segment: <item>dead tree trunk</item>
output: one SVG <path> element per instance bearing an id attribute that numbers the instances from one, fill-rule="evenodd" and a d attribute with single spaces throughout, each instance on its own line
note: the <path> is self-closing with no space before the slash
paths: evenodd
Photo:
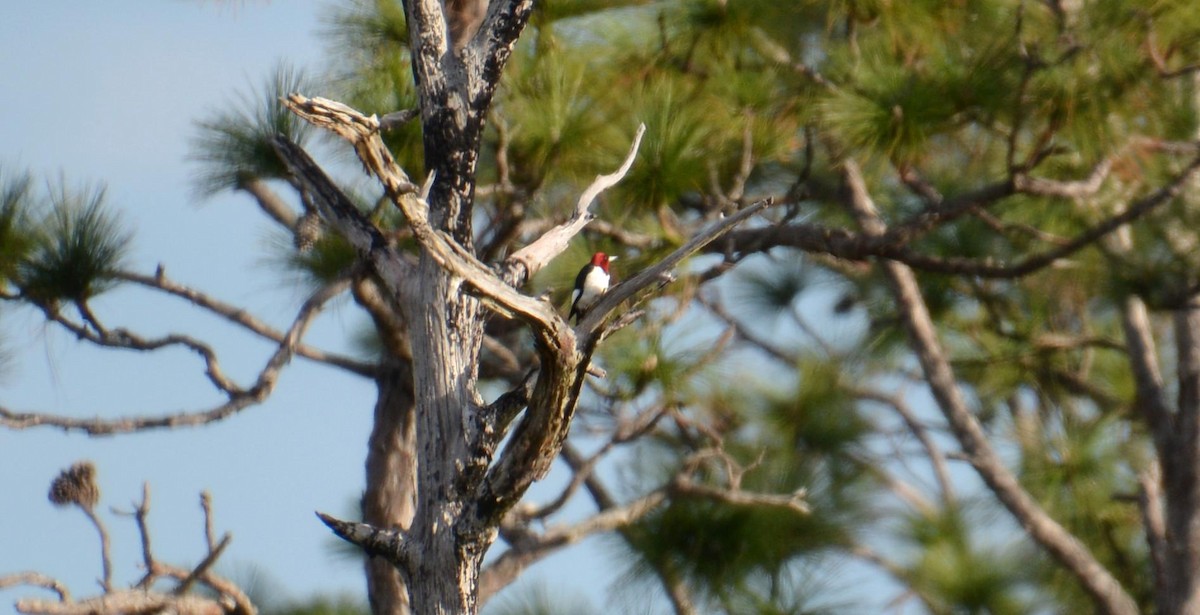
<path id="1" fill-rule="evenodd" d="M 415 78 L 420 96 L 425 162 L 434 179 L 424 191 L 411 181 L 380 139 L 380 121 L 337 102 L 291 94 L 283 103 L 303 119 L 334 132 L 351 143 L 364 167 L 380 181 L 388 198 L 402 212 L 420 248 L 416 262 L 399 252 L 299 147 L 281 137 L 274 144 L 294 180 L 326 221 L 346 238 L 369 269 L 387 306 L 403 321 L 411 357 L 416 447 L 416 497 L 411 526 L 346 522 L 321 515 L 337 534 L 396 565 L 407 585 L 413 612 L 420 614 L 474 614 L 481 559 L 497 536 L 501 518 L 519 501 L 532 482 L 545 476 L 564 443 L 594 349 L 603 335 L 604 322 L 617 306 L 657 285 L 683 259 L 771 203 L 768 199 L 711 224 L 664 260 L 607 292 L 574 330 L 548 301 L 523 295 L 516 289 L 563 250 L 593 217 L 588 208 L 600 192 L 618 182 L 632 164 L 642 133 L 640 129 L 621 169 L 594 182 L 581 196 L 570 219 L 492 267 L 478 261 L 470 227 L 476 163 L 484 120 L 503 67 L 533 5 L 529 0 L 492 2 L 478 34 L 459 51 L 450 50 L 441 4 L 434 0 L 409 0 L 406 4 Z M 485 319 L 493 312 L 519 321 L 531 330 L 540 361 L 535 375 L 487 406 L 476 389 Z M 394 441 L 395 434 L 381 433 L 380 441 Z M 507 435 L 509 444 L 500 453 L 496 451 Z"/>
<path id="2" fill-rule="evenodd" d="M 387 353 L 382 362 L 377 381 L 378 395 L 366 461 L 366 486 L 362 500 L 363 521 L 373 526 L 403 531 L 411 526 L 415 508 L 416 480 L 415 404 L 413 390 L 412 367 L 409 361 Z M 381 557 L 369 557 L 365 562 L 368 592 L 372 612 L 378 615 L 406 615 L 410 610 L 407 586 L 400 573 L 390 561 Z"/>

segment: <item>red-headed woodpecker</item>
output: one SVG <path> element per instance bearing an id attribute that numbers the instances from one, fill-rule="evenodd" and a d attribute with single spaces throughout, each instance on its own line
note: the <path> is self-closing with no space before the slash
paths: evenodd
<path id="1" fill-rule="evenodd" d="M 602 252 L 596 252 L 592 257 L 590 263 L 582 268 L 577 276 L 572 297 L 572 304 L 568 318 L 573 319 L 576 323 L 610 286 L 609 262 L 618 258 L 614 256 L 609 256 Z"/>

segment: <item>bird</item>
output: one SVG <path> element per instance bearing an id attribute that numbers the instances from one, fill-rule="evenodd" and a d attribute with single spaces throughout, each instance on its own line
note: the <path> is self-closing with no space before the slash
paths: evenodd
<path id="1" fill-rule="evenodd" d="M 610 283 L 609 263 L 618 257 L 608 255 L 603 252 L 595 252 L 589 263 L 580 270 L 576 278 L 572 299 L 572 303 L 568 318 L 577 324 L 589 308 L 608 290 Z"/>

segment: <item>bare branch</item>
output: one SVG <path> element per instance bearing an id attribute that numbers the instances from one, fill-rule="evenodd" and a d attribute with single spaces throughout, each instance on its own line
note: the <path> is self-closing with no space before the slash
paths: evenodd
<path id="1" fill-rule="evenodd" d="M 141 581 L 137 584 L 138 588 L 148 588 L 153 582 L 157 567 L 151 546 L 151 539 L 147 523 L 150 504 L 150 487 L 149 482 L 144 482 L 141 502 L 135 504 L 133 513 L 141 542 L 143 565 L 146 573 Z"/>
<path id="2" fill-rule="evenodd" d="M 612 173 L 598 176 L 581 194 L 570 219 L 556 226 L 528 245 L 514 253 L 505 261 L 506 279 L 515 285 L 519 285 L 542 269 L 547 264 L 565 250 L 570 242 L 595 216 L 589 211 L 592 204 L 601 193 L 620 182 L 628 172 L 635 159 L 646 128 L 645 124 L 640 124 L 636 132 L 628 153 L 619 168 Z"/>
<path id="3" fill-rule="evenodd" d="M 379 119 L 380 129 L 385 132 L 394 130 L 412 121 L 420 116 L 420 109 L 406 109 L 399 111 L 388 113 Z"/>
<path id="4" fill-rule="evenodd" d="M 706 499 L 725 504 L 736 506 L 778 508 L 798 514 L 809 514 L 811 510 L 805 501 L 806 489 L 800 489 L 789 495 L 782 495 L 746 492 L 739 489 L 723 489 L 698 483 L 685 476 L 681 476 L 671 483 L 671 495 Z"/>
<path id="5" fill-rule="evenodd" d="M 1138 476 L 1139 489 L 1138 504 L 1142 518 L 1156 590 L 1155 595 L 1163 596 L 1168 577 L 1168 549 L 1166 522 L 1164 516 L 1161 483 L 1162 478 L 1159 464 L 1155 461 Z"/>
<path id="6" fill-rule="evenodd" d="M 212 505 L 212 494 L 207 490 L 203 490 L 200 496 L 201 506 L 205 521 L 205 539 L 206 545 L 211 553 L 216 547 L 214 524 Z"/>
<path id="7" fill-rule="evenodd" d="M 146 575 L 131 589 L 114 589 L 106 562 L 104 593 L 98 596 L 74 602 L 68 591 L 59 583 L 42 575 L 27 573 L 0 578 L 0 588 L 19 584 L 40 585 L 59 594 L 59 601 L 26 599 L 16 602 L 17 612 L 50 614 L 122 615 L 130 613 L 174 613 L 204 615 L 227 613 L 231 615 L 256 615 L 257 610 L 246 595 L 236 585 L 208 572 L 230 540 L 229 534 L 215 549 L 210 548 L 207 556 L 195 569 L 187 570 L 158 562 L 152 554 L 150 537 L 146 521 L 149 511 L 149 485 L 144 483 L 141 503 L 135 503 L 133 513 L 113 511 L 117 514 L 134 516 L 140 536 Z M 97 524 L 98 520 L 91 512 L 95 504 L 68 492 L 55 491 L 52 487 L 52 501 L 57 503 L 64 497 L 83 508 Z M 161 593 L 151 589 L 155 581 L 165 577 L 182 581 L 173 593 Z M 197 582 L 203 583 L 216 592 L 215 597 L 188 594 L 189 587 Z M 108 548 L 104 549 L 106 560 Z"/>
<path id="8" fill-rule="evenodd" d="M 611 507 L 577 524 L 552 527 L 542 534 L 524 531 L 519 541 L 498 557 L 481 572 L 478 592 L 480 604 L 484 602 L 501 589 L 507 586 L 529 566 L 561 548 L 578 542 L 589 536 L 626 527 L 644 517 L 666 501 L 666 491 L 660 488 L 626 505 Z"/>
<path id="9" fill-rule="evenodd" d="M 290 231 L 295 228 L 298 217 L 293 207 L 291 207 L 280 198 L 278 194 L 271 190 L 266 181 L 259 179 L 253 179 L 239 184 L 238 188 L 249 194 L 266 214 L 284 228 Z"/>
<path id="10" fill-rule="evenodd" d="M 1142 414 L 1160 455 L 1168 451 L 1174 438 L 1175 428 L 1172 412 L 1167 401 L 1165 387 L 1158 361 L 1157 352 L 1148 313 L 1144 302 L 1136 296 L 1130 296 L 1123 301 L 1122 322 L 1125 335 L 1128 356 L 1136 388 L 1135 408 Z"/>
<path id="11" fill-rule="evenodd" d="M 244 394 L 244 390 L 224 374 L 215 351 L 208 344 L 188 335 L 180 334 L 171 334 L 156 338 L 145 338 L 125 328 L 107 329 L 82 303 L 78 305 L 84 317 L 83 324 L 71 321 L 56 308 L 46 305 L 39 306 L 47 320 L 58 324 L 72 333 L 79 339 L 87 341 L 101 347 L 139 351 L 154 351 L 176 346 L 181 346 L 201 356 L 205 364 L 205 375 L 217 389 L 228 395 Z"/>
<path id="12" fill-rule="evenodd" d="M 503 394 L 490 404 L 480 416 L 482 424 L 481 429 L 503 432 L 511 422 L 528 404 L 533 392 L 534 376 L 537 368 L 528 371 L 522 380 L 517 386 Z"/>
<path id="13" fill-rule="evenodd" d="M 87 419 L 43 413 L 18 412 L 0 405 L 0 425 L 12 429 L 24 429 L 39 426 L 55 427 L 67 431 L 82 431 L 90 435 L 106 435 L 155 429 L 202 425 L 226 418 L 249 406 L 261 403 L 271 395 L 282 369 L 290 360 L 298 343 L 315 317 L 327 302 L 340 293 L 344 287 L 344 282 L 338 282 L 317 290 L 301 307 L 291 327 L 283 337 L 275 351 L 259 374 L 253 386 L 247 389 L 233 388 L 226 390 L 228 401 L 209 410 L 197 412 L 183 412 L 158 416 L 126 417 L 111 419 L 95 418 Z M 73 331 L 81 332 L 88 340 L 97 336 L 77 326 Z M 118 330 L 111 335 L 121 335 Z"/>
<path id="14" fill-rule="evenodd" d="M 113 274 L 114 278 L 162 291 L 185 300 L 194 305 L 219 316 L 261 337 L 279 343 L 286 334 L 275 329 L 259 319 L 247 313 L 245 309 L 216 299 L 196 289 L 173 281 L 162 272 L 149 276 L 130 271 L 118 271 Z M 326 352 L 304 344 L 298 344 L 295 350 L 296 355 L 321 363 L 341 368 L 361 376 L 373 377 L 376 372 L 374 365 L 342 355 Z"/>
<path id="15" fill-rule="evenodd" d="M 356 250 L 361 258 L 371 266 L 379 276 L 389 294 L 398 298 L 404 296 L 402 282 L 410 276 L 412 268 L 389 243 L 380 230 L 373 225 L 301 147 L 281 136 L 272 139 L 272 144 L 305 195 L 313 201 L 324 217 Z M 373 115 L 370 119 L 372 133 L 382 152 L 387 152 L 378 137 L 378 122 Z M 290 99 L 299 97 L 294 95 L 284 104 L 305 119 L 317 123 L 312 116 L 297 111 Z M 419 188 L 404 176 L 405 188 L 410 194 Z M 350 111 L 362 118 L 360 114 L 339 103 L 324 101 Z M 324 116 L 326 122 L 333 121 Z M 325 111 L 329 107 L 319 107 Z"/>
<path id="16" fill-rule="evenodd" d="M 70 591 L 64 584 L 53 578 L 37 572 L 21 572 L 0 576 L 0 589 L 21 586 L 29 586 L 40 587 L 56 593 L 62 602 L 68 602 L 72 600 Z"/>
<path id="17" fill-rule="evenodd" d="M 350 142 L 367 170 L 377 177 L 394 203 L 401 209 L 421 246 L 442 266 L 477 290 L 483 301 L 495 310 L 518 317 L 543 333 L 542 339 L 554 339 L 568 333 L 565 323 L 548 303 L 523 295 L 505 282 L 449 236 L 434 229 L 428 219 L 429 206 L 418 195 L 419 189 L 396 163 L 378 135 L 378 119 L 365 116 L 347 105 L 321 98 L 308 98 L 293 93 L 283 102 L 296 114 L 315 125 L 329 129 Z M 361 237 L 351 242 L 379 253 L 372 261 L 390 262 L 398 257 L 384 253 L 377 244 L 383 237 L 352 208 L 342 214 Z M 285 158 L 300 163 L 295 171 L 311 177 L 323 174 L 303 151 L 283 139 L 277 139 L 277 147 Z M 379 236 L 378 242 L 369 238 Z"/>
<path id="18" fill-rule="evenodd" d="M 1080 198 L 1093 195 L 1098 192 L 1112 167 L 1112 157 L 1103 160 L 1097 165 L 1086 179 L 1073 181 L 1059 181 L 1035 177 L 1022 173 L 1016 174 L 1013 178 L 1013 183 L 1016 190 L 1028 194 L 1066 198 Z"/>
<path id="19" fill-rule="evenodd" d="M 232 540 L 232 534 L 226 533 L 215 547 L 210 549 L 206 556 L 181 582 L 173 593 L 177 595 L 184 595 L 189 591 L 196 581 L 205 576 Z"/>
<path id="20" fill-rule="evenodd" d="M 229 612 L 220 602 L 200 596 L 173 596 L 137 589 L 119 591 L 76 602 L 36 600 L 23 599 L 16 602 L 15 607 L 17 612 L 30 614 L 53 615 L 116 615 L 128 613 L 157 613 L 168 612 L 180 615 L 207 615 Z"/>
<path id="21" fill-rule="evenodd" d="M 221 595 L 222 607 L 224 611 L 233 615 L 257 615 L 257 609 L 246 594 L 234 583 L 205 570 L 199 577 L 200 581 Z M 191 570 L 165 564 L 159 564 L 159 572 L 164 576 L 182 581 L 191 574 Z M 179 598 L 188 598 L 187 595 Z"/>
<path id="22" fill-rule="evenodd" d="M 593 219 L 589 225 L 590 231 L 599 235 L 611 238 L 623 246 L 642 249 L 651 248 L 659 243 L 660 239 L 652 234 L 642 233 L 625 228 L 602 219 Z"/>
<path id="23" fill-rule="evenodd" d="M 1122 212 L 1106 219 L 1053 249 L 1027 256 L 1014 263 L 998 263 L 991 259 L 928 256 L 915 251 L 900 242 L 888 231 L 878 235 L 861 234 L 842 229 L 813 224 L 799 224 L 738 231 L 730 233 L 730 238 L 741 251 L 760 250 L 775 246 L 788 246 L 811 252 L 823 253 L 847 260 L 862 260 L 872 257 L 886 258 L 913 268 L 943 274 L 968 275 L 997 279 L 1013 279 L 1022 277 L 1058 263 L 1065 258 L 1158 209 L 1180 194 L 1200 168 L 1200 158 L 1196 158 L 1169 182 L 1157 190 L 1133 202 Z"/>
<path id="24" fill-rule="evenodd" d="M 365 523 L 344 521 L 318 511 L 315 515 L 340 538 L 361 547 L 367 554 L 383 557 L 397 566 L 407 574 L 414 568 L 403 531 L 399 529 L 381 529 Z"/>
<path id="25" fill-rule="evenodd" d="M 102 575 L 100 583 L 105 592 L 112 592 L 112 570 L 111 543 L 107 529 L 95 512 L 94 508 L 85 506 L 80 506 L 81 509 L 96 529 L 100 540 L 101 553 Z"/>

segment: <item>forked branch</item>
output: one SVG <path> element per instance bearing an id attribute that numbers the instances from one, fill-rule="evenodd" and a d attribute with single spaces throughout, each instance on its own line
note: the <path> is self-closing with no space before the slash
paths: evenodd
<path id="1" fill-rule="evenodd" d="M 276 349 L 258 375 L 253 385 L 245 389 L 233 386 L 220 387 L 229 400 L 209 410 L 194 412 L 184 412 L 155 416 L 134 416 L 109 419 L 101 418 L 81 418 L 37 412 L 20 412 L 0 405 L 0 425 L 12 429 L 24 429 L 39 426 L 49 426 L 68 431 L 81 431 L 91 435 L 105 435 L 175 427 L 203 425 L 223 419 L 251 406 L 265 401 L 272 393 L 282 370 L 291 359 L 312 321 L 328 302 L 345 290 L 346 281 L 338 281 L 319 289 L 305 301 L 288 331 L 282 336 Z M 137 338 L 118 330 L 96 333 L 81 325 L 67 327 L 83 339 L 102 345 L 114 346 L 139 350 L 150 350 L 161 345 L 153 344 L 143 347 L 136 343 Z M 216 358 L 214 354 L 206 359 L 210 373 Z"/>
<path id="2" fill-rule="evenodd" d="M 21 613 L 49 615 L 122 615 L 132 613 L 178 613 L 182 615 L 255 615 L 258 611 L 243 591 L 232 582 L 212 573 L 211 569 L 231 540 L 228 532 L 218 544 L 207 544 L 206 555 L 195 568 L 184 568 L 160 562 L 153 554 L 146 520 L 149 510 L 149 487 L 144 485 L 142 499 L 128 515 L 134 517 L 138 527 L 146 574 L 142 579 L 128 588 L 113 587 L 107 571 L 103 594 L 75 601 L 64 584 L 45 575 L 29 572 L 0 577 L 0 588 L 22 586 L 42 587 L 58 594 L 57 600 L 27 598 L 16 601 L 15 610 Z M 57 504 L 76 504 L 97 523 L 94 513 L 100 494 L 91 481 L 92 465 L 82 461 L 63 473 L 51 485 L 51 501 Z M 176 581 L 174 588 L 168 591 L 154 589 L 157 582 L 163 580 Z M 211 525 L 211 506 L 204 507 L 206 529 Z M 198 583 L 211 591 L 201 595 L 190 590 Z"/>
<path id="3" fill-rule="evenodd" d="M 505 261 L 506 281 L 517 286 L 534 275 L 565 250 L 570 242 L 596 216 L 590 212 L 590 208 L 597 197 L 606 190 L 617 184 L 628 173 L 637 154 L 646 128 L 645 124 L 640 124 L 636 132 L 628 153 L 620 167 L 612 173 L 598 176 L 581 194 L 569 220 L 552 228 L 530 244 L 516 251 Z"/>

